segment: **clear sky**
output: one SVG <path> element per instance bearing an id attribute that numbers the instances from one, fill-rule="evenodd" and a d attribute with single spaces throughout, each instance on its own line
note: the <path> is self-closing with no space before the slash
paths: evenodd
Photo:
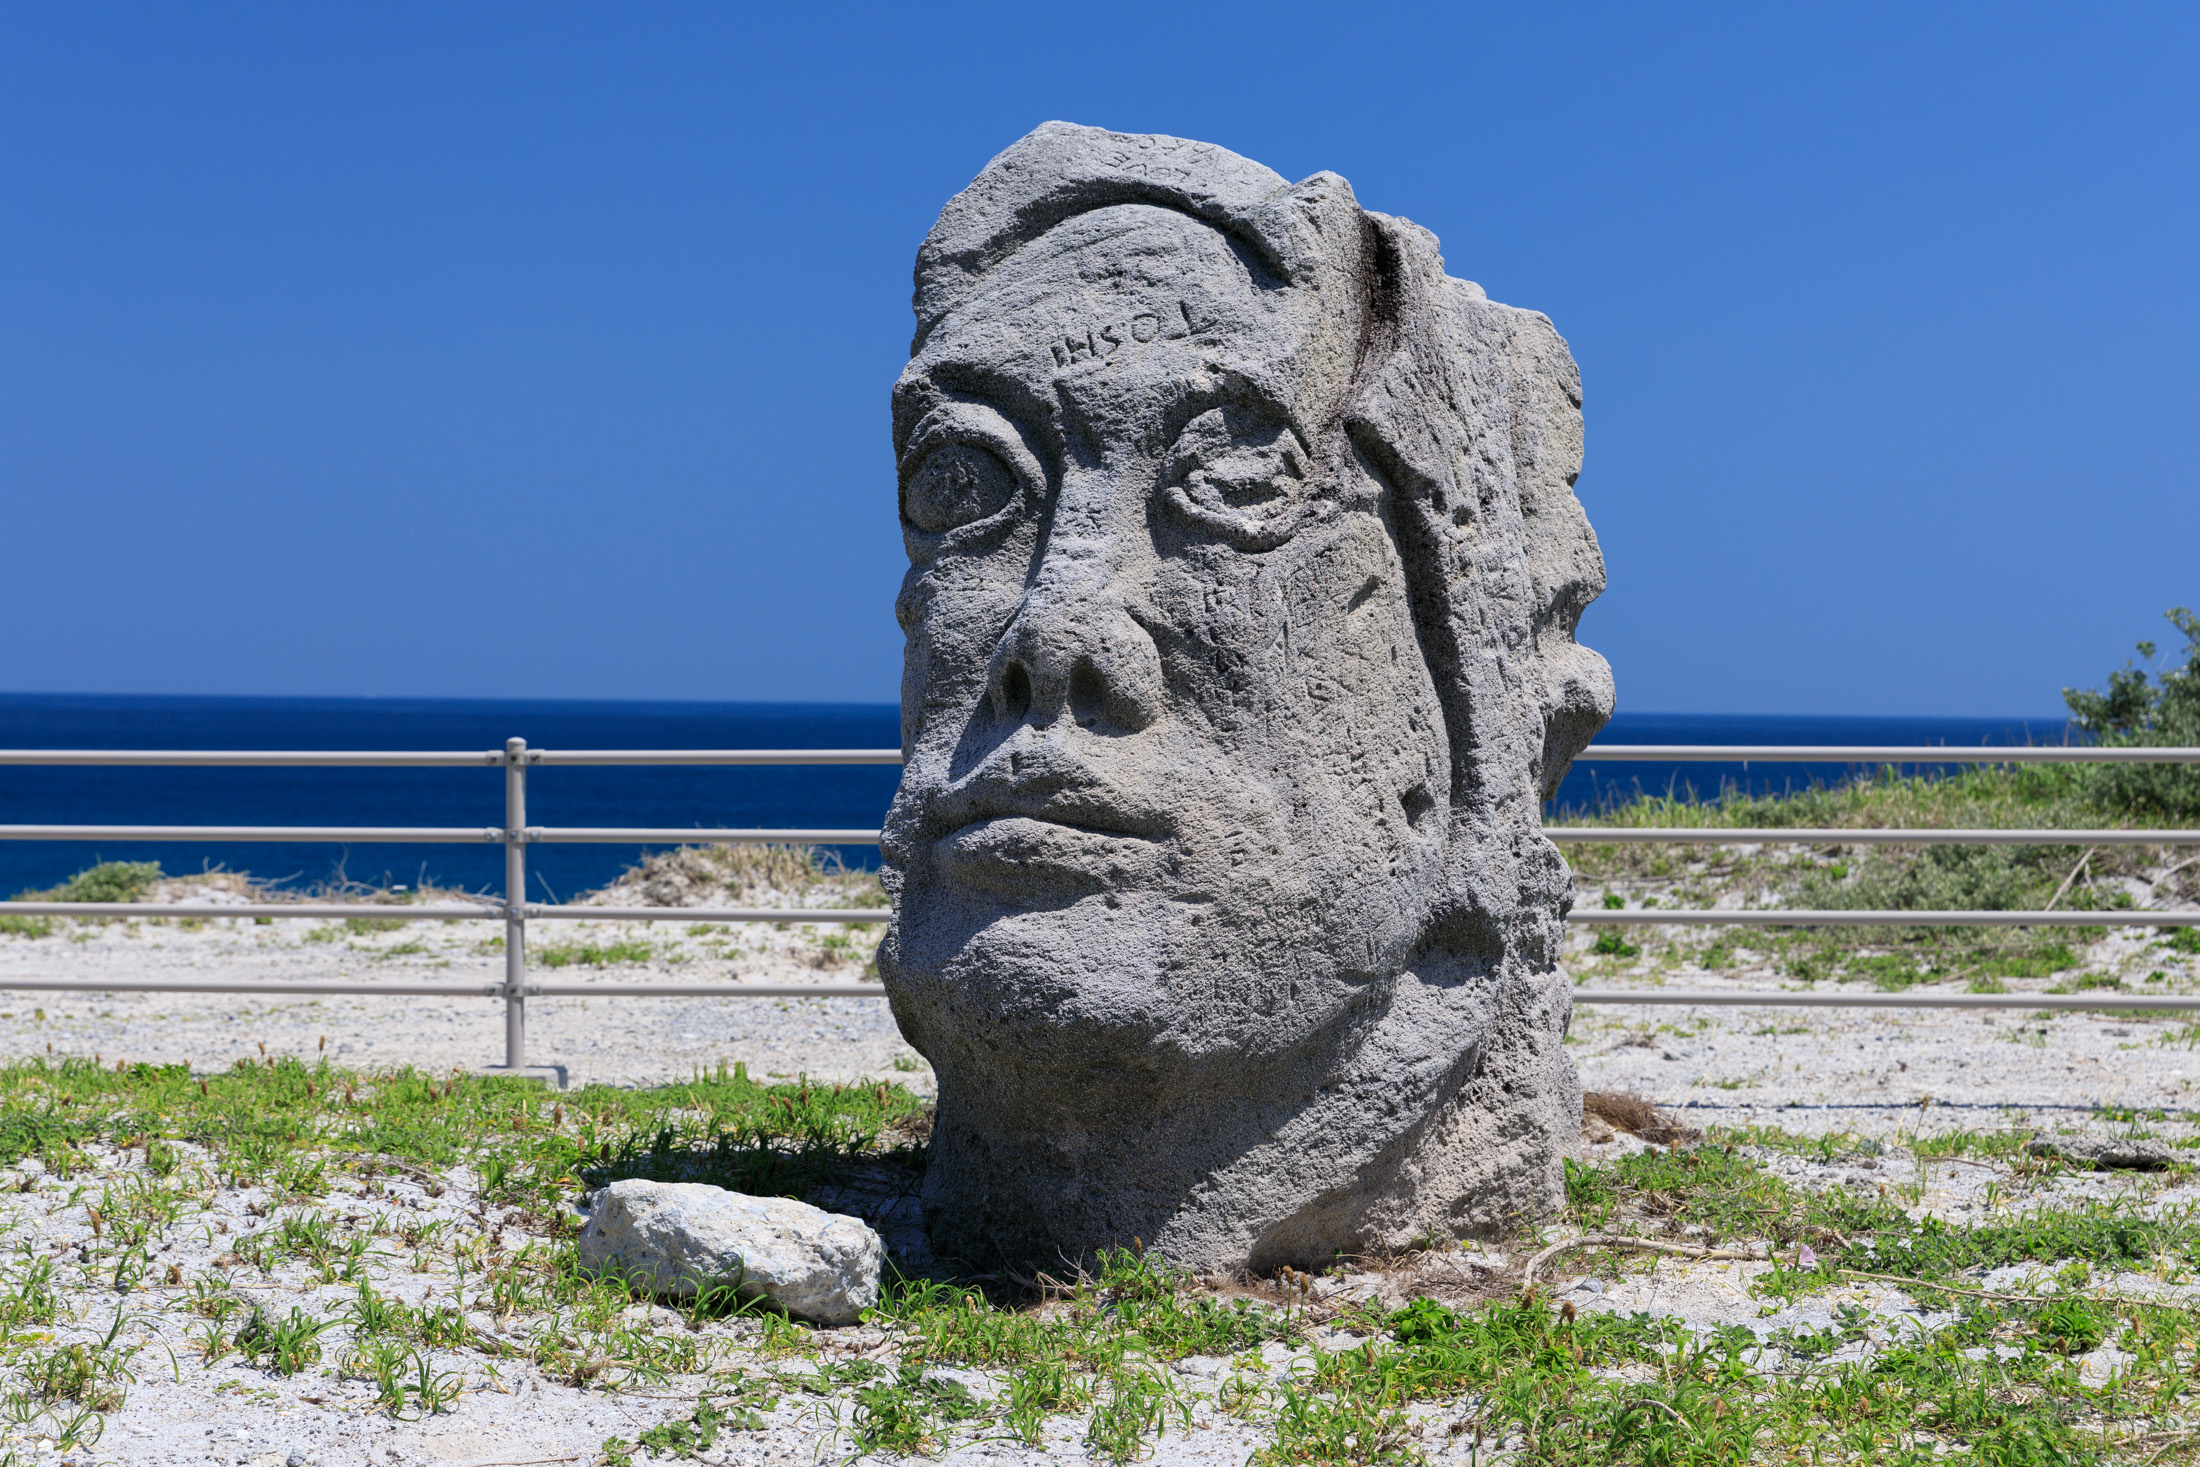
<path id="1" fill-rule="evenodd" d="M 1623 709 L 1704 712 L 2054 714 L 2061 685 L 2097 683 L 2174 604 L 2200 605 L 2200 10 L 2190 6 L 1104 5 L 9 4 L 0 31 L 0 690 L 882 700 L 897 695 L 899 575 L 886 393 L 907 351 L 911 257 L 939 208 L 994 153 L 1046 118 L 1212 140 L 1293 176 L 1338 170 L 1366 204 L 1433 228 L 1454 273 L 1555 319 L 1583 367 L 1589 451 L 1579 491 L 1604 544 L 1612 586 L 1582 630 L 1614 662 Z"/>

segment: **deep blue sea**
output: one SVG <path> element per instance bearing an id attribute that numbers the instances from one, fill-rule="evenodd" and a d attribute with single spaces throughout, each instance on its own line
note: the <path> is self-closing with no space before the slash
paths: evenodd
<path id="1" fill-rule="evenodd" d="M 895 705 L 202 697 L 0 694 L 0 748 L 492 749 L 514 735 L 542 748 L 889 748 L 900 743 Z M 502 825 L 504 777 L 498 768 L 409 770 L 0 767 L 0 824 Z M 899 770 L 890 765 L 805 768 L 539 768 L 529 772 L 529 823 L 554 826 L 739 827 L 876 827 L 891 800 Z M 433 882 L 491 891 L 502 886 L 500 846 L 0 842 L 0 895 L 52 885 L 97 859 L 158 861 L 173 875 L 217 865 L 306 887 L 339 878 L 382 884 Z M 1696 744 L 1995 744 L 2063 741 L 2062 720 L 1620 714 L 1601 737 L 1604 742 Z M 1582 809 L 1641 790 L 1711 795 L 1728 783 L 1763 792 L 1839 781 L 1853 772 L 1841 765 L 1710 765 L 1579 762 L 1559 792 L 1558 808 Z M 562 900 L 610 881 L 641 854 L 635 847 L 538 845 L 528 851 L 534 900 Z M 875 848 L 843 848 L 849 865 L 875 865 Z"/>

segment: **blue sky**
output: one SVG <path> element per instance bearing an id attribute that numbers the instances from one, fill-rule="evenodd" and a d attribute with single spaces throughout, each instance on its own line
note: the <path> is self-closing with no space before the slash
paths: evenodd
<path id="1" fill-rule="evenodd" d="M 1295 177 L 1334 168 L 1370 207 L 1411 217 L 1440 235 L 1452 272 L 1553 318 L 1583 366 L 1590 448 L 1579 490 L 1605 546 L 1612 588 L 1583 623 L 1635 711 L 2052 715 L 2061 685 L 2097 683 L 2174 604 L 2200 604 L 2199 10 L 2166 6 L 1097 6 L 3 5 L 0 10 L 0 493 L 6 503 L 0 686 L 6 690 L 890 700 L 898 690 L 900 573 L 885 395 L 907 351 L 911 256 L 942 203 L 999 149 L 1045 118 L 1205 138 Z"/>

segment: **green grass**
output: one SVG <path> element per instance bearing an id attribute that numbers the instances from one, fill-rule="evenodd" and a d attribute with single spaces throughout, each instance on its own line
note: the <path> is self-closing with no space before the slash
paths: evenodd
<path id="1" fill-rule="evenodd" d="M 434 1168 L 470 1166 L 497 1200 L 551 1215 L 583 1184 L 598 1185 L 621 1176 L 710 1181 L 759 1195 L 794 1195 L 838 1162 L 877 1151 L 889 1125 L 919 1107 L 917 1099 L 898 1087 L 755 1083 L 739 1065 L 677 1085 L 638 1090 L 593 1086 L 551 1099 L 534 1081 L 454 1075 L 443 1079 L 407 1069 L 370 1077 L 287 1058 L 195 1078 L 183 1065 L 99 1068 L 86 1061 L 36 1059 L 0 1067 L 0 1166 L 34 1155 L 62 1178 L 81 1168 L 81 1150 L 92 1141 L 184 1141 L 205 1148 L 218 1172 L 238 1185 L 277 1183 L 298 1196 L 325 1190 L 328 1167 L 369 1168 L 392 1161 Z"/>
<path id="2" fill-rule="evenodd" d="M 375 1408 L 403 1420 L 466 1410 L 463 1373 L 526 1366 L 574 1387 L 683 1395 L 652 1424 L 605 1443 L 606 1460 L 688 1456 L 760 1428 L 782 1402 L 854 1452 L 933 1456 L 988 1437 L 1040 1448 L 1073 1437 L 1094 1457 L 1127 1464 L 1218 1418 L 1254 1427 L 1262 1463 L 1420 1462 L 1445 1443 L 1551 1464 L 1822 1462 L 2191 1462 L 2200 1446 L 2194 1315 L 2099 1292 L 2116 1271 L 2200 1274 L 2200 1222 L 2147 1200 L 2186 1173 L 2164 1173 L 2111 1200 L 2056 1193 L 2058 1169 L 2023 1152 L 2026 1133 L 1959 1132 L 1914 1142 L 1919 1157 L 1964 1157 L 2005 1167 L 2009 1201 L 1971 1227 L 1920 1213 L 1910 1166 L 1877 1142 L 1752 1130 L 1567 1171 L 1567 1226 L 1723 1244 L 1769 1244 L 1780 1261 L 1753 1284 L 1766 1312 L 1836 1292 L 1852 1272 L 1896 1276 L 1930 1315 L 1891 1337 L 1853 1309 L 1824 1328 L 1690 1330 L 1672 1317 L 1565 1311 L 1509 1288 L 1487 1301 L 1364 1298 L 1339 1315 L 1290 1285 L 1256 1298 L 1215 1290 L 1150 1252 L 1113 1249 L 1042 1301 L 1006 1280 L 892 1279 L 872 1319 L 892 1348 L 852 1360 L 809 1327 L 708 1294 L 667 1324 L 640 1317 L 628 1287 L 578 1270 L 568 1202 L 618 1175 L 712 1181 L 752 1193 L 800 1195 L 859 1166 L 916 1179 L 900 1129 L 920 1103 L 895 1085 L 758 1084 L 736 1067 L 672 1086 L 549 1093 L 526 1081 L 400 1072 L 371 1075 L 277 1059 L 198 1077 L 179 1067 L 31 1061 L 0 1067 L 0 1164 L 38 1157 L 55 1188 L 101 1219 L 80 1260 L 0 1255 L 0 1406 L 84 1443 L 152 1358 L 128 1324 L 154 1282 L 160 1247 L 218 1187 L 249 1184 L 264 1201 L 221 1267 L 166 1284 L 167 1308 L 187 1318 L 196 1369 L 245 1368 L 274 1383 L 327 1371 L 367 1383 Z M 1784 1179 L 1766 1156 L 1889 1161 L 1884 1190 L 1812 1189 Z M 467 1177 L 454 1218 L 359 1211 L 400 1178 L 438 1196 Z M 1982 1271 L 2035 1263 L 2059 1284 L 2013 1302 L 1972 1297 Z M 2106 1386 L 2079 1380 L 2080 1357 L 2110 1343 L 2133 1362 Z M 308 1308 L 264 1303 L 267 1284 L 295 1278 L 339 1291 Z M 1573 1253 L 1564 1268 L 1613 1274 L 1646 1267 L 1639 1255 Z M 389 1283 L 424 1269 L 439 1282 L 432 1296 L 408 1303 Z M 91 1165 L 93 1146 L 128 1147 L 135 1169 Z M 89 1336 L 54 1337 L 94 1297 Z M 991 1388 L 978 1391 L 943 1370 L 981 1371 Z M 1174 1368 L 1193 1356 L 1221 1365 L 1196 1377 Z M 267 1393 L 239 1386 L 240 1411 Z"/>

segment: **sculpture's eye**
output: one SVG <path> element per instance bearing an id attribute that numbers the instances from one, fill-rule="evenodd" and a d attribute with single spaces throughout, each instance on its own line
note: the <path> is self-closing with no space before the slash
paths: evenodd
<path id="1" fill-rule="evenodd" d="M 1310 503 L 1309 456 L 1295 430 L 1281 418 L 1258 410 L 1233 406 L 1211 410 L 1188 423 L 1172 449 L 1166 466 L 1166 495 L 1181 517 L 1246 549 L 1269 549 L 1286 541 L 1303 520 Z"/>
<path id="2" fill-rule="evenodd" d="M 998 512 L 1017 491 L 1017 475 L 999 456 L 984 447 L 964 441 L 949 440 L 930 450 L 908 477 L 903 488 L 902 511 L 910 523 L 926 533 L 938 534 L 982 520 Z"/>

